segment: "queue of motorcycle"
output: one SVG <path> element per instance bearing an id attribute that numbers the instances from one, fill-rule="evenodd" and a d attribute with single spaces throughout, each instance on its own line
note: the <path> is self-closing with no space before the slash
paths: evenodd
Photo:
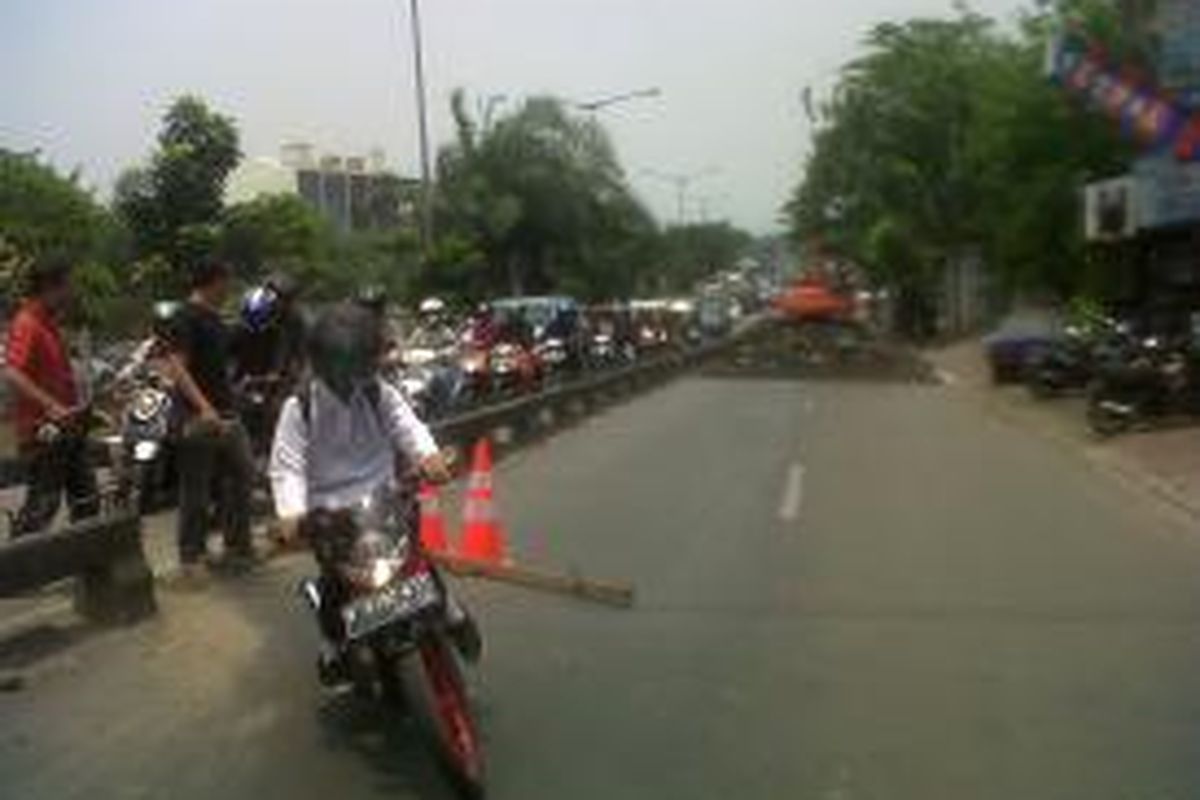
<path id="1" fill-rule="evenodd" d="M 1135 342 L 1129 324 L 1109 318 L 1100 318 L 1084 324 L 1067 325 L 1060 340 L 1032 354 L 1026 366 L 1026 382 L 1032 394 L 1043 399 L 1088 389 L 1101 370 L 1127 356 Z"/>
<path id="2" fill-rule="evenodd" d="M 1139 331 L 1133 323 L 1098 317 L 1083 324 L 1067 326 L 1059 338 L 1028 356 L 1025 365 L 1025 382 L 1031 394 L 1040 399 L 1083 393 L 1086 398 L 1086 417 L 1089 428 L 1095 435 L 1107 438 L 1137 429 L 1200 417 L 1200 363 L 1195 336 Z"/>
<path id="3" fill-rule="evenodd" d="M 1200 416 L 1200 378 L 1195 351 L 1190 342 L 1156 335 L 1135 340 L 1124 357 L 1106 362 L 1097 372 L 1088 403 L 1088 421 L 1094 432 L 1102 436 L 1113 436 L 1136 428 L 1180 418 L 1194 418 Z"/>

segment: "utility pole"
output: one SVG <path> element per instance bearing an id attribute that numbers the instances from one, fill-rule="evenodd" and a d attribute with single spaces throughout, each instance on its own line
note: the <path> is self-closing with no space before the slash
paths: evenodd
<path id="1" fill-rule="evenodd" d="M 709 167 L 702 170 L 690 173 L 680 173 L 666 172 L 653 169 L 643 169 L 643 173 L 668 183 L 674 187 L 676 192 L 677 214 L 677 225 L 682 226 L 686 223 L 687 211 L 687 198 L 691 185 L 697 181 L 715 174 L 720 171 L 715 167 Z"/>
<path id="2" fill-rule="evenodd" d="M 428 258 L 432 249 L 434 233 L 433 224 L 433 210 L 434 190 L 431 166 L 423 51 L 422 33 L 420 19 L 419 0 L 409 0 L 410 27 L 414 65 L 414 79 L 418 117 L 418 132 L 420 152 L 422 187 L 420 215 L 420 240 L 423 257 Z"/>

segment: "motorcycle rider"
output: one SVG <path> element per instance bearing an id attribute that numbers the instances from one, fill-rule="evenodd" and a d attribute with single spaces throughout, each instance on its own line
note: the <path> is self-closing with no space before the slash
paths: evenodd
<path id="1" fill-rule="evenodd" d="M 299 290 L 295 281 L 285 273 L 276 270 L 267 276 L 264 286 L 274 291 L 278 299 L 277 317 L 281 335 L 279 361 L 283 366 L 283 374 L 288 384 L 298 378 L 303 368 L 305 357 L 305 320 L 299 305 Z"/>
<path id="2" fill-rule="evenodd" d="M 386 366 L 392 366 L 402 362 L 402 336 L 389 318 L 387 312 L 389 301 L 388 293 L 384 287 L 378 284 L 370 283 L 359 288 L 354 297 L 354 304 L 369 313 L 373 321 L 379 343 L 380 363 Z"/>
<path id="3" fill-rule="evenodd" d="M 446 304 L 442 299 L 435 297 L 429 297 L 419 304 L 417 325 L 410 340 L 410 344 L 418 343 L 423 347 L 434 349 L 442 349 L 453 345 L 456 337 L 453 329 L 449 322 Z"/>
<path id="4" fill-rule="evenodd" d="M 303 362 L 293 313 L 288 307 L 288 302 L 276 287 L 279 281 L 270 281 L 247 290 L 242 299 L 238 325 L 232 346 L 234 383 L 243 399 L 248 396 L 260 398 L 257 402 L 243 404 L 242 413 L 256 455 L 263 455 L 269 446 L 273 426 L 279 407 L 298 377 Z"/>
<path id="5" fill-rule="evenodd" d="M 384 485 L 411 491 L 409 476 L 414 472 L 433 482 L 447 482 L 451 477 L 449 464 L 426 427 L 413 412 L 399 391 L 378 376 L 380 343 L 375 316 L 358 304 L 340 304 L 324 312 L 315 324 L 307 341 L 311 376 L 283 406 L 273 443 L 268 471 L 282 538 L 291 541 L 304 531 L 304 521 L 317 510 L 334 511 L 356 505 Z M 339 641 L 341 624 L 336 601 L 321 604 L 331 612 L 321 616 L 323 643 L 319 669 L 323 679 L 341 674 Z M 470 616 L 450 597 L 447 612 L 450 630 L 465 658 L 479 658 L 480 636 Z M 329 592 L 332 583 L 324 580 L 322 589 Z"/>
<path id="6" fill-rule="evenodd" d="M 499 332 L 495 317 L 494 309 L 490 303 L 485 301 L 479 303 L 475 308 L 468 322 L 467 329 L 467 340 L 472 346 L 486 350 L 491 348 L 497 341 Z"/>

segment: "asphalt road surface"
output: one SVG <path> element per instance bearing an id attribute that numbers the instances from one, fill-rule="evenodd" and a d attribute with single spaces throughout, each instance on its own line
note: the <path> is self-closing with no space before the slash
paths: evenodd
<path id="1" fill-rule="evenodd" d="M 699 798 L 1164 800 L 1200 797 L 1200 536 L 1184 522 L 1055 445 L 986 415 L 972 399 L 950 388 L 690 378 L 607 413 L 503 463 L 496 481 L 504 515 L 520 558 L 638 582 L 639 607 L 624 613 L 498 587 L 465 588 L 489 638 L 486 663 L 474 682 L 489 750 L 492 797 L 502 800 L 695 799 Z M 448 798 L 406 724 L 315 686 L 313 625 L 290 591 L 305 562 L 297 556 L 244 581 L 218 583 L 198 596 L 164 592 L 161 618 L 132 630 L 91 636 L 38 663 L 25 690 L 0 695 L 0 794 L 7 798 Z"/>

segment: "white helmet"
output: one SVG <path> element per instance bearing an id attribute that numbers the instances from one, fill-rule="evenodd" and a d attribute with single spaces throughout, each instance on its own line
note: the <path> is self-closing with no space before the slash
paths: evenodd
<path id="1" fill-rule="evenodd" d="M 446 305 L 444 301 L 436 297 L 431 297 L 422 301 L 419 306 L 419 312 L 423 315 L 440 315 L 445 311 Z"/>

